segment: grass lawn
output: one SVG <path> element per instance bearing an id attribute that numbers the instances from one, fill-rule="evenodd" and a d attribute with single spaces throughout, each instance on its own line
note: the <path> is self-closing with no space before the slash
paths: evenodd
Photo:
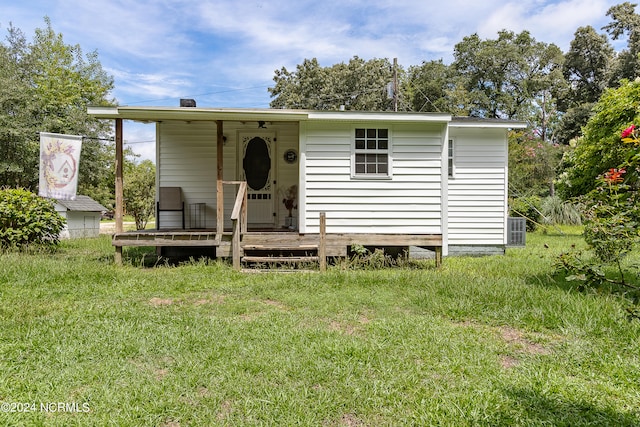
<path id="1" fill-rule="evenodd" d="M 579 235 L 529 234 L 527 249 L 510 249 L 505 256 L 477 258 L 447 258 L 439 271 L 429 262 L 421 267 L 363 271 L 331 269 L 325 274 L 242 274 L 219 262 L 193 262 L 185 265 L 145 268 L 135 252 L 130 266 L 115 267 L 109 238 L 65 242 L 56 254 L 2 254 L 0 263 L 0 425 L 89 426 L 241 426 L 245 425 L 376 426 L 407 425 L 478 426 L 562 425 L 571 426 L 640 426 L 640 322 L 625 319 L 626 300 L 619 296 L 593 292 L 581 293 L 553 275 L 553 258 L 571 245 L 584 245 Z"/>

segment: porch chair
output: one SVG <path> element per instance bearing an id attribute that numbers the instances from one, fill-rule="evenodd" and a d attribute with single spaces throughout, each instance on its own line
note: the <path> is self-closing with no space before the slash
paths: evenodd
<path id="1" fill-rule="evenodd" d="M 182 211 L 182 229 L 185 229 L 185 215 L 184 202 L 182 198 L 182 194 L 181 187 L 159 187 L 159 195 L 156 207 L 156 229 L 160 230 L 160 211 Z"/>

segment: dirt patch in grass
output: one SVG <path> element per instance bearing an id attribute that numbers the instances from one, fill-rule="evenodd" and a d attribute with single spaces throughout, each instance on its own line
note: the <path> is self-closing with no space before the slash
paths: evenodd
<path id="1" fill-rule="evenodd" d="M 530 339 L 524 332 L 509 326 L 494 327 L 470 321 L 464 321 L 455 324 L 463 327 L 472 328 L 478 330 L 488 330 L 498 335 L 503 342 L 507 343 L 514 355 L 504 354 L 500 354 L 500 366 L 505 369 L 509 369 L 519 365 L 520 361 L 517 355 L 548 355 L 552 353 L 551 349 Z"/>
<path id="2" fill-rule="evenodd" d="M 350 336 L 359 333 L 363 332 L 363 326 L 368 324 L 372 321 L 368 317 L 364 315 L 360 315 L 357 322 L 351 322 L 332 320 L 329 324 L 329 328 L 331 331 L 335 331 L 343 333 Z"/>
<path id="3" fill-rule="evenodd" d="M 156 297 L 149 299 L 149 304 L 154 307 L 159 307 L 172 305 L 175 302 L 171 299 L 165 299 Z"/>
<path id="4" fill-rule="evenodd" d="M 222 421 L 225 419 L 229 417 L 233 410 L 233 405 L 231 401 L 229 400 L 224 400 L 220 405 L 219 411 L 217 415 L 216 414 L 216 418 L 218 421 Z"/>
<path id="5" fill-rule="evenodd" d="M 223 304 L 225 300 L 225 296 L 223 295 L 214 295 L 207 298 L 200 298 L 194 301 L 193 304 L 195 306 L 210 305 L 214 305 Z"/>
<path id="6" fill-rule="evenodd" d="M 156 380 L 160 381 L 164 379 L 168 374 L 169 373 L 168 369 L 161 368 L 159 369 L 155 369 L 154 371 L 154 375 L 156 379 Z"/>
<path id="7" fill-rule="evenodd" d="M 323 426 L 330 427 L 360 427 L 365 425 L 363 421 L 354 414 L 350 413 L 344 414 L 337 420 L 333 421 L 328 421 L 323 423 Z"/>
<path id="8" fill-rule="evenodd" d="M 261 301 L 261 302 L 267 305 L 277 308 L 281 310 L 286 310 L 289 308 L 283 303 L 275 300 L 269 299 Z"/>
<path id="9" fill-rule="evenodd" d="M 523 353 L 542 355 L 547 355 L 551 353 L 549 349 L 540 344 L 534 342 L 525 337 L 523 333 L 515 328 L 507 327 L 500 327 L 498 330 L 503 340 L 515 347 L 519 351 Z"/>
<path id="10" fill-rule="evenodd" d="M 514 367 L 520 364 L 520 361 L 514 357 L 506 355 L 502 355 L 500 358 L 500 364 L 503 369 L 509 369 Z"/>
<path id="11" fill-rule="evenodd" d="M 330 322 L 329 328 L 331 331 L 340 332 L 350 336 L 355 334 L 357 331 L 356 327 L 353 325 L 342 323 L 334 320 Z"/>

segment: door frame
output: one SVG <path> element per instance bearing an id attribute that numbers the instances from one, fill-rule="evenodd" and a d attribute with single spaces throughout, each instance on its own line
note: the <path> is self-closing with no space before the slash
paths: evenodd
<path id="1" fill-rule="evenodd" d="M 263 192 L 270 191 L 270 201 L 268 209 L 271 211 L 269 216 L 270 220 L 266 222 L 250 222 L 250 214 L 248 214 L 248 226 L 266 227 L 264 228 L 275 227 L 278 223 L 278 215 L 276 207 L 277 189 L 278 176 L 277 169 L 277 146 L 276 148 L 277 135 L 275 130 L 262 129 L 252 130 L 238 130 L 237 141 L 237 180 L 245 180 L 243 161 L 245 155 L 247 142 L 256 137 L 263 139 L 267 144 L 269 155 L 271 162 L 270 176 L 268 184 L 269 189 Z M 251 200 L 252 189 L 247 186 L 248 203 L 247 210 L 251 211 L 252 198 Z"/>

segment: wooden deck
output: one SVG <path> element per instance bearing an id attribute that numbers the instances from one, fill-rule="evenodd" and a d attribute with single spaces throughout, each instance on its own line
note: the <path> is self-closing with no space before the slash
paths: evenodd
<path id="1" fill-rule="evenodd" d="M 210 230 L 181 229 L 171 230 L 146 230 L 130 232 L 118 232 L 113 235 L 112 245 L 116 247 L 116 263 L 120 264 L 122 260 L 122 247 L 129 246 L 183 247 L 215 248 L 215 256 L 221 258 L 232 258 L 234 269 L 241 270 L 243 262 L 284 258 L 308 261 L 311 257 L 318 262 L 321 271 L 326 270 L 326 261 L 328 257 L 347 257 L 349 247 L 355 245 L 374 247 L 400 247 L 419 246 L 433 249 L 436 254 L 436 265 L 440 266 L 442 259 L 442 234 L 366 234 L 326 233 L 326 214 L 322 211 L 319 216 L 320 224 L 318 234 L 301 234 L 295 231 L 278 229 L 257 231 L 249 229 L 247 223 L 247 183 L 244 181 L 228 182 L 239 186 L 231 217 L 232 227 L 231 231 L 225 231 L 221 220 L 217 220 L 217 228 Z"/>
<path id="2" fill-rule="evenodd" d="M 222 258 L 233 257 L 232 232 L 225 231 L 221 235 L 214 230 L 183 230 L 153 230 L 133 231 L 113 234 L 112 244 L 116 247 L 138 246 L 173 247 L 216 247 L 216 256 Z M 434 234 L 423 235 L 395 234 L 348 234 L 326 233 L 324 240 L 324 251 L 326 257 L 346 257 L 350 246 L 357 245 L 376 247 L 399 247 L 418 246 L 432 249 L 436 252 L 439 265 L 442 246 L 442 236 Z M 321 234 L 301 234 L 295 231 L 281 230 L 269 231 L 248 231 L 242 235 L 240 242 L 240 256 L 244 256 L 246 251 L 271 249 L 275 251 L 287 250 L 294 251 L 319 250 L 321 238 Z"/>

